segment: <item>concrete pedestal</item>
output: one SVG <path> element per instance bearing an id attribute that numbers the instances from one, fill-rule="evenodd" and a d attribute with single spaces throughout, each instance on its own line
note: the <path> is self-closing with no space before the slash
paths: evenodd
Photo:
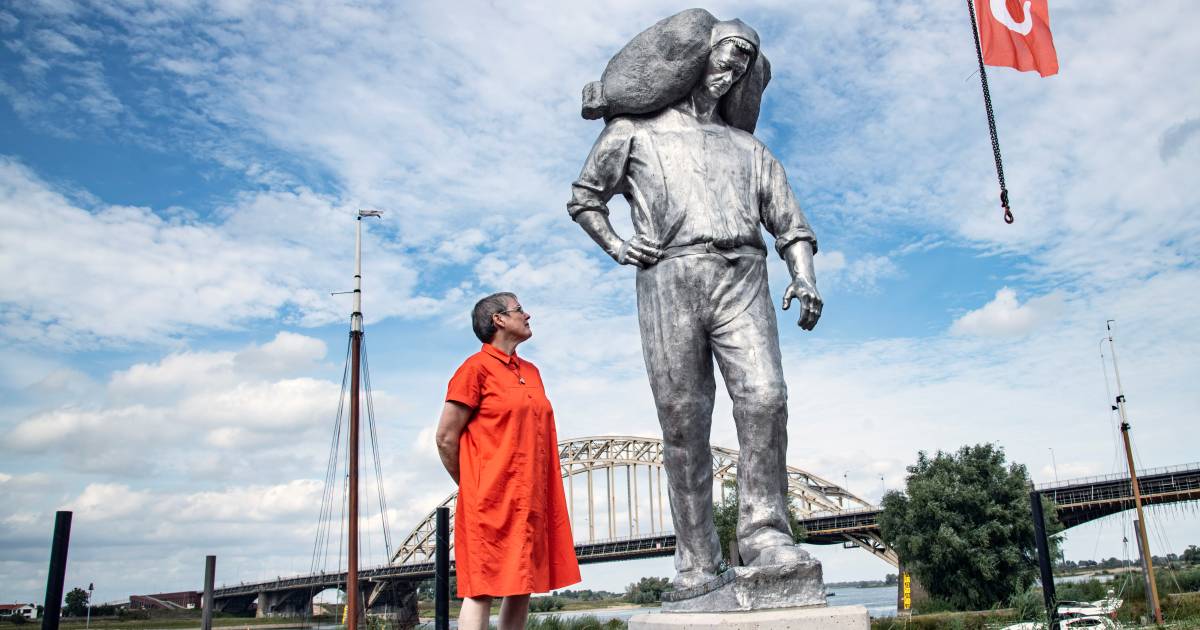
<path id="1" fill-rule="evenodd" d="M 869 630 L 870 618 L 867 610 L 863 605 L 835 607 L 787 608 L 747 612 L 697 613 L 672 613 L 668 612 L 640 614 L 631 618 L 628 623 L 629 630 L 674 630 L 697 629 L 742 630 Z"/>

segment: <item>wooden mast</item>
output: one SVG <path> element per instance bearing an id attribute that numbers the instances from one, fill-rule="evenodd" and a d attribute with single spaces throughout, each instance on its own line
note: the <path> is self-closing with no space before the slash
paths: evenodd
<path id="1" fill-rule="evenodd" d="M 1113 363 L 1118 393 L 1115 408 L 1118 412 L 1121 422 L 1120 427 L 1138 520 L 1136 525 L 1139 532 L 1138 541 L 1149 588 L 1147 594 L 1157 625 L 1163 625 L 1161 609 L 1147 535 L 1139 482 L 1137 477 L 1129 432 L 1131 428 L 1126 415 L 1125 400 L 1120 379 L 1114 342 L 1111 330 L 1111 319 L 1106 324 Z"/>
<path id="2" fill-rule="evenodd" d="M 360 621 L 361 593 L 359 586 L 358 564 L 359 491 L 359 445 L 361 369 L 361 349 L 363 334 L 363 318 L 361 310 L 361 258 L 362 218 L 366 216 L 381 217 L 381 211 L 359 210 L 356 219 L 355 273 L 353 295 L 353 311 L 351 315 L 351 369 L 348 453 L 348 552 L 345 620 L 347 630 L 357 630 Z"/>

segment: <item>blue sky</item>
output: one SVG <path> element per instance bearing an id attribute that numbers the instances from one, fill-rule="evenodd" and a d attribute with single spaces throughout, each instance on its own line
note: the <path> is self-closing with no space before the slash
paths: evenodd
<path id="1" fill-rule="evenodd" d="M 68 586 L 95 582 L 99 601 L 199 586 L 204 554 L 218 554 L 218 582 L 276 576 L 307 568 L 346 335 L 350 288 L 355 208 L 385 209 L 365 237 L 364 300 L 393 535 L 400 538 L 451 490 L 430 439 L 446 379 L 476 348 L 466 314 L 476 298 L 496 290 L 514 290 L 532 314 L 535 336 L 521 351 L 542 367 L 563 438 L 600 434 L 657 435 L 636 329 L 632 270 L 613 265 L 565 215 L 569 187 L 601 125 L 578 117 L 580 89 L 634 33 L 687 5 L 665 2 L 456 4 L 42 1 L 0 7 L 0 430 L 0 601 L 41 601 L 54 510 L 76 511 Z M 707 9 L 756 26 L 775 69 L 757 133 L 781 159 L 819 237 L 818 276 L 827 308 L 812 334 L 794 327 L 796 312 L 779 312 L 791 408 L 789 461 L 876 501 L 883 488 L 899 488 L 917 452 L 995 441 L 1040 481 L 1061 478 L 1120 471 L 1099 354 L 1105 319 L 1114 319 L 1141 465 L 1195 462 L 1200 226 L 1194 178 L 1200 164 L 1200 85 L 1188 79 L 1183 61 L 1200 57 L 1197 16 L 1186 2 L 1053 2 L 1050 9 L 1062 74 L 1048 79 L 998 68 L 989 71 L 1016 224 L 1003 225 L 967 17 L 961 4 L 864 2 L 713 3 Z M 1121 518 L 1071 530 L 1067 557 L 1123 556 Z M 669 559 L 586 568 L 585 587 L 617 589 L 643 575 L 669 575 Z M 818 548 L 830 580 L 880 577 L 891 568 L 858 551 Z M 1164 510 L 1155 520 L 1155 553 L 1177 552 L 1200 539 L 1194 518 Z M 725 401 L 718 403 L 713 443 L 736 447 Z M 783 265 L 770 265 L 774 296 L 786 286 Z"/>

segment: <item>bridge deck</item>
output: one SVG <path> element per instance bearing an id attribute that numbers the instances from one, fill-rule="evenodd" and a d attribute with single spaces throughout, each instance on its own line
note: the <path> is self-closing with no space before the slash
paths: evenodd
<path id="1" fill-rule="evenodd" d="M 1128 476 L 1119 474 L 1038 485 L 1036 489 L 1053 500 L 1060 520 L 1067 528 L 1129 509 L 1134 507 L 1131 481 Z M 1200 462 L 1186 465 L 1138 471 L 1139 487 L 1144 505 L 1149 505 L 1196 500 L 1200 500 Z"/>

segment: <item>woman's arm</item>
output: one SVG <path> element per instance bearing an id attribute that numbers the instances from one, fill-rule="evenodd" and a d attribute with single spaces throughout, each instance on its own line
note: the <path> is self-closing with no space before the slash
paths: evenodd
<path id="1" fill-rule="evenodd" d="M 436 442 L 438 453 L 445 468 L 457 486 L 459 482 L 459 439 L 461 434 L 472 414 L 472 409 L 462 403 L 447 401 L 444 406 L 436 432 Z"/>

